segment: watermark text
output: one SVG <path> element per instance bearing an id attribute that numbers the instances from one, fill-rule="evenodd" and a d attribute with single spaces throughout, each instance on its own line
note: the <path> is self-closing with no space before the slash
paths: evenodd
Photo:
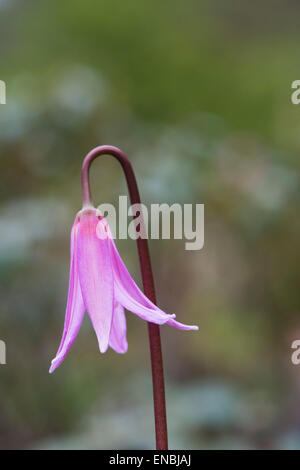
<path id="1" fill-rule="evenodd" d="M 204 244 L 204 204 L 182 204 L 176 203 L 169 205 L 165 203 L 161 204 L 150 204 L 150 211 L 147 206 L 143 204 L 134 204 L 129 207 L 127 196 L 119 196 L 118 218 L 115 206 L 108 203 L 102 204 L 97 208 L 107 220 L 110 227 L 112 238 L 125 239 L 130 238 L 136 241 L 138 238 L 147 239 L 185 239 L 185 250 L 199 250 L 203 248 Z"/>
<path id="2" fill-rule="evenodd" d="M 0 80 L 0 104 L 6 104 L 6 85 L 4 81 Z"/>
<path id="3" fill-rule="evenodd" d="M 0 365 L 5 365 L 6 363 L 6 345 L 4 341 L 2 340 L 0 340 Z"/>

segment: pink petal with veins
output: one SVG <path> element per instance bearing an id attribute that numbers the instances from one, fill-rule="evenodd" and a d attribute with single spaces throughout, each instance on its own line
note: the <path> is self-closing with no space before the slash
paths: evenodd
<path id="1" fill-rule="evenodd" d="M 115 280 L 117 280 L 118 286 L 116 290 L 116 295 L 123 295 L 123 302 L 125 294 L 127 305 L 132 305 L 130 308 L 123 304 L 126 308 L 139 315 L 140 314 L 132 309 L 133 304 L 135 309 L 137 304 L 139 304 L 150 309 L 153 315 L 153 311 L 159 312 L 163 317 L 150 319 L 145 316 L 145 311 L 142 312 L 144 316 L 140 315 L 143 318 L 154 323 L 163 324 L 165 323 L 178 329 L 183 330 L 198 330 L 198 326 L 191 326 L 183 324 L 173 319 L 176 315 L 168 315 L 168 321 L 161 321 L 167 314 L 160 309 L 152 302 L 145 295 L 139 288 L 134 281 L 127 269 L 118 251 L 114 241 L 108 228 L 110 246 L 111 250 L 112 262 Z M 120 287 L 122 287 L 122 292 L 120 292 Z M 129 297 L 131 303 L 129 304 Z M 104 222 L 108 225 L 107 221 Z"/>
<path id="2" fill-rule="evenodd" d="M 109 342 L 109 346 L 113 349 L 118 353 L 127 353 L 128 345 L 126 335 L 126 319 L 124 310 L 123 306 L 119 303 L 115 301 L 115 306 L 114 308 L 112 324 L 110 334 Z"/>
<path id="3" fill-rule="evenodd" d="M 128 271 L 119 253 L 114 241 L 111 237 L 110 242 L 111 253 L 114 275 L 119 281 L 130 295 L 138 302 L 144 306 L 157 311 L 165 315 L 167 314 L 160 309 L 152 302 L 148 298 L 140 289 L 135 282 Z"/>
<path id="4" fill-rule="evenodd" d="M 84 303 L 91 320 L 98 339 L 100 352 L 104 353 L 108 348 L 114 303 L 114 286 L 110 252 L 107 238 L 101 239 L 97 237 L 96 230 L 99 220 L 95 209 L 85 210 L 80 215 L 80 222 L 78 232 L 78 265 L 79 277 Z M 99 230 L 105 230 L 104 224 Z"/>
<path id="5" fill-rule="evenodd" d="M 137 301 L 129 294 L 116 276 L 115 279 L 115 297 L 118 302 L 124 307 L 128 310 L 137 315 L 141 318 L 149 322 L 160 324 L 164 324 L 170 319 L 175 317 L 175 315 L 168 315 L 160 312 L 152 308 L 146 307 Z"/>
<path id="6" fill-rule="evenodd" d="M 71 251 L 70 274 L 68 297 L 66 311 L 64 329 L 61 342 L 56 356 L 53 360 L 49 372 L 51 373 L 59 366 L 66 356 L 77 335 L 81 325 L 85 310 L 80 287 L 78 273 L 76 256 L 77 250 L 78 219 L 76 217 L 71 233 Z"/>

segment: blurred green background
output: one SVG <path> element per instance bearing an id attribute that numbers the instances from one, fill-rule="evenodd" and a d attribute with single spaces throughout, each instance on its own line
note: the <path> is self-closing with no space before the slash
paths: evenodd
<path id="1" fill-rule="evenodd" d="M 291 103 L 291 83 L 299 77 L 299 1 L 289 0 L 257 1 L 188 0 L 70 1 L 0 0 L 0 78 L 7 83 L 7 105 L 0 105 L 0 338 L 7 343 L 7 365 L 0 366 L 0 448 L 95 448 L 118 449 L 150 448 L 154 447 L 151 381 L 146 323 L 128 312 L 129 353 L 99 355 L 96 337 L 87 318 L 64 364 L 51 377 L 47 371 L 60 341 L 68 286 L 69 234 L 75 213 L 81 208 L 80 165 L 85 154 L 97 144 L 117 145 L 127 153 L 135 168 L 143 202 L 205 203 L 205 248 L 197 253 L 184 250 L 184 241 L 161 240 L 149 241 L 159 305 L 183 322 L 200 325 L 199 333 L 180 332 L 169 327 L 161 327 L 166 374 L 170 448 L 194 449 L 261 448 L 300 448 L 300 368 L 291 364 L 291 341 L 300 338 L 299 297 L 299 194 L 300 108 Z M 127 191 L 120 167 L 111 157 L 102 157 L 92 165 L 92 190 L 97 203 L 114 202 Z M 131 239 L 116 243 L 134 278 L 141 284 L 135 243 Z"/>

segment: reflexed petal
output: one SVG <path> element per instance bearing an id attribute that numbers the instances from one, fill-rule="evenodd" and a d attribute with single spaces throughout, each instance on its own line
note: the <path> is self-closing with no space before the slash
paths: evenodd
<path id="1" fill-rule="evenodd" d="M 100 232 L 105 230 L 105 226 L 100 223 L 95 209 L 87 209 L 81 213 L 78 234 L 78 266 L 81 289 L 85 307 L 90 317 L 98 339 L 100 351 L 104 353 L 108 347 L 114 302 L 114 291 L 113 274 L 112 270 L 110 252 L 107 238 L 99 239 L 96 234 L 96 227 L 99 226 Z"/>
<path id="2" fill-rule="evenodd" d="M 129 297 L 138 304 L 141 304 L 141 306 L 145 307 L 151 311 L 155 311 L 161 314 L 165 318 L 166 314 L 170 318 L 174 318 L 174 315 L 169 315 L 160 309 L 152 302 L 146 296 L 139 288 L 131 276 L 126 267 L 118 251 L 113 239 L 111 237 L 109 240 L 111 252 L 114 277 L 118 285 L 122 287 L 124 291 L 126 291 Z"/>
<path id="3" fill-rule="evenodd" d="M 56 356 L 53 360 L 49 372 L 51 373 L 59 366 L 64 359 L 73 343 L 79 331 L 85 311 L 80 287 L 78 273 L 76 256 L 77 246 L 77 241 L 78 221 L 76 219 L 71 231 L 71 255 L 70 270 L 69 289 L 68 296 L 65 319 L 64 329 L 61 342 Z"/>
<path id="4" fill-rule="evenodd" d="M 116 288 L 116 295 L 121 296 L 122 294 L 122 302 L 125 307 L 148 321 L 155 323 L 162 324 L 166 323 L 171 326 L 175 327 L 182 330 L 198 330 L 198 326 L 193 326 L 185 325 L 173 319 L 175 316 L 168 316 L 169 318 L 166 322 L 161 320 L 163 318 L 154 317 L 151 321 L 149 316 L 150 312 L 153 314 L 153 311 L 159 312 L 165 318 L 166 313 L 157 307 L 154 303 L 149 300 L 136 284 L 127 269 L 119 253 L 112 237 L 110 237 L 110 245 L 112 256 L 112 260 L 114 275 L 118 288 Z M 150 311 L 141 310 L 137 311 L 138 305 L 149 308 Z M 125 299 L 125 291 L 127 291 L 127 298 Z M 122 292 L 120 292 L 120 287 L 124 288 Z M 128 306 L 125 305 L 126 301 Z"/>
<path id="5" fill-rule="evenodd" d="M 181 330 L 197 330 L 199 329 L 198 326 L 192 325 L 186 325 L 179 322 L 173 319 L 169 319 L 171 320 L 168 320 L 167 324 Z"/>
<path id="6" fill-rule="evenodd" d="M 152 308 L 146 307 L 134 299 L 126 290 L 122 285 L 116 277 L 115 280 L 115 297 L 118 302 L 124 307 L 128 310 L 137 315 L 146 321 L 158 324 L 164 324 L 170 319 L 175 317 L 175 315 L 168 315 Z"/>
<path id="7" fill-rule="evenodd" d="M 115 301 L 115 305 L 114 309 L 111 329 L 110 333 L 109 346 L 113 349 L 118 353 L 127 353 L 128 345 L 126 335 L 126 319 L 124 309 L 120 303 L 116 302 Z"/>

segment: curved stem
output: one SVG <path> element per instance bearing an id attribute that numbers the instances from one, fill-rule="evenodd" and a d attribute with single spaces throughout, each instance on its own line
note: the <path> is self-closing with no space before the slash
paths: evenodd
<path id="1" fill-rule="evenodd" d="M 168 448 L 167 427 L 165 397 L 164 376 L 159 325 L 148 323 L 148 330 L 150 347 L 152 374 L 154 409 L 156 440 L 156 450 L 164 450 Z M 89 171 L 92 161 L 97 157 L 104 154 L 108 154 L 114 156 L 120 163 L 123 169 L 126 179 L 130 197 L 131 204 L 140 204 L 141 202 L 138 188 L 132 165 L 124 153 L 118 148 L 111 146 L 100 146 L 88 153 L 83 162 L 82 171 L 83 207 L 92 205 L 92 201 L 89 180 Z M 155 290 L 147 239 L 138 238 L 137 242 L 143 285 L 145 295 L 154 303 L 156 303 Z"/>

